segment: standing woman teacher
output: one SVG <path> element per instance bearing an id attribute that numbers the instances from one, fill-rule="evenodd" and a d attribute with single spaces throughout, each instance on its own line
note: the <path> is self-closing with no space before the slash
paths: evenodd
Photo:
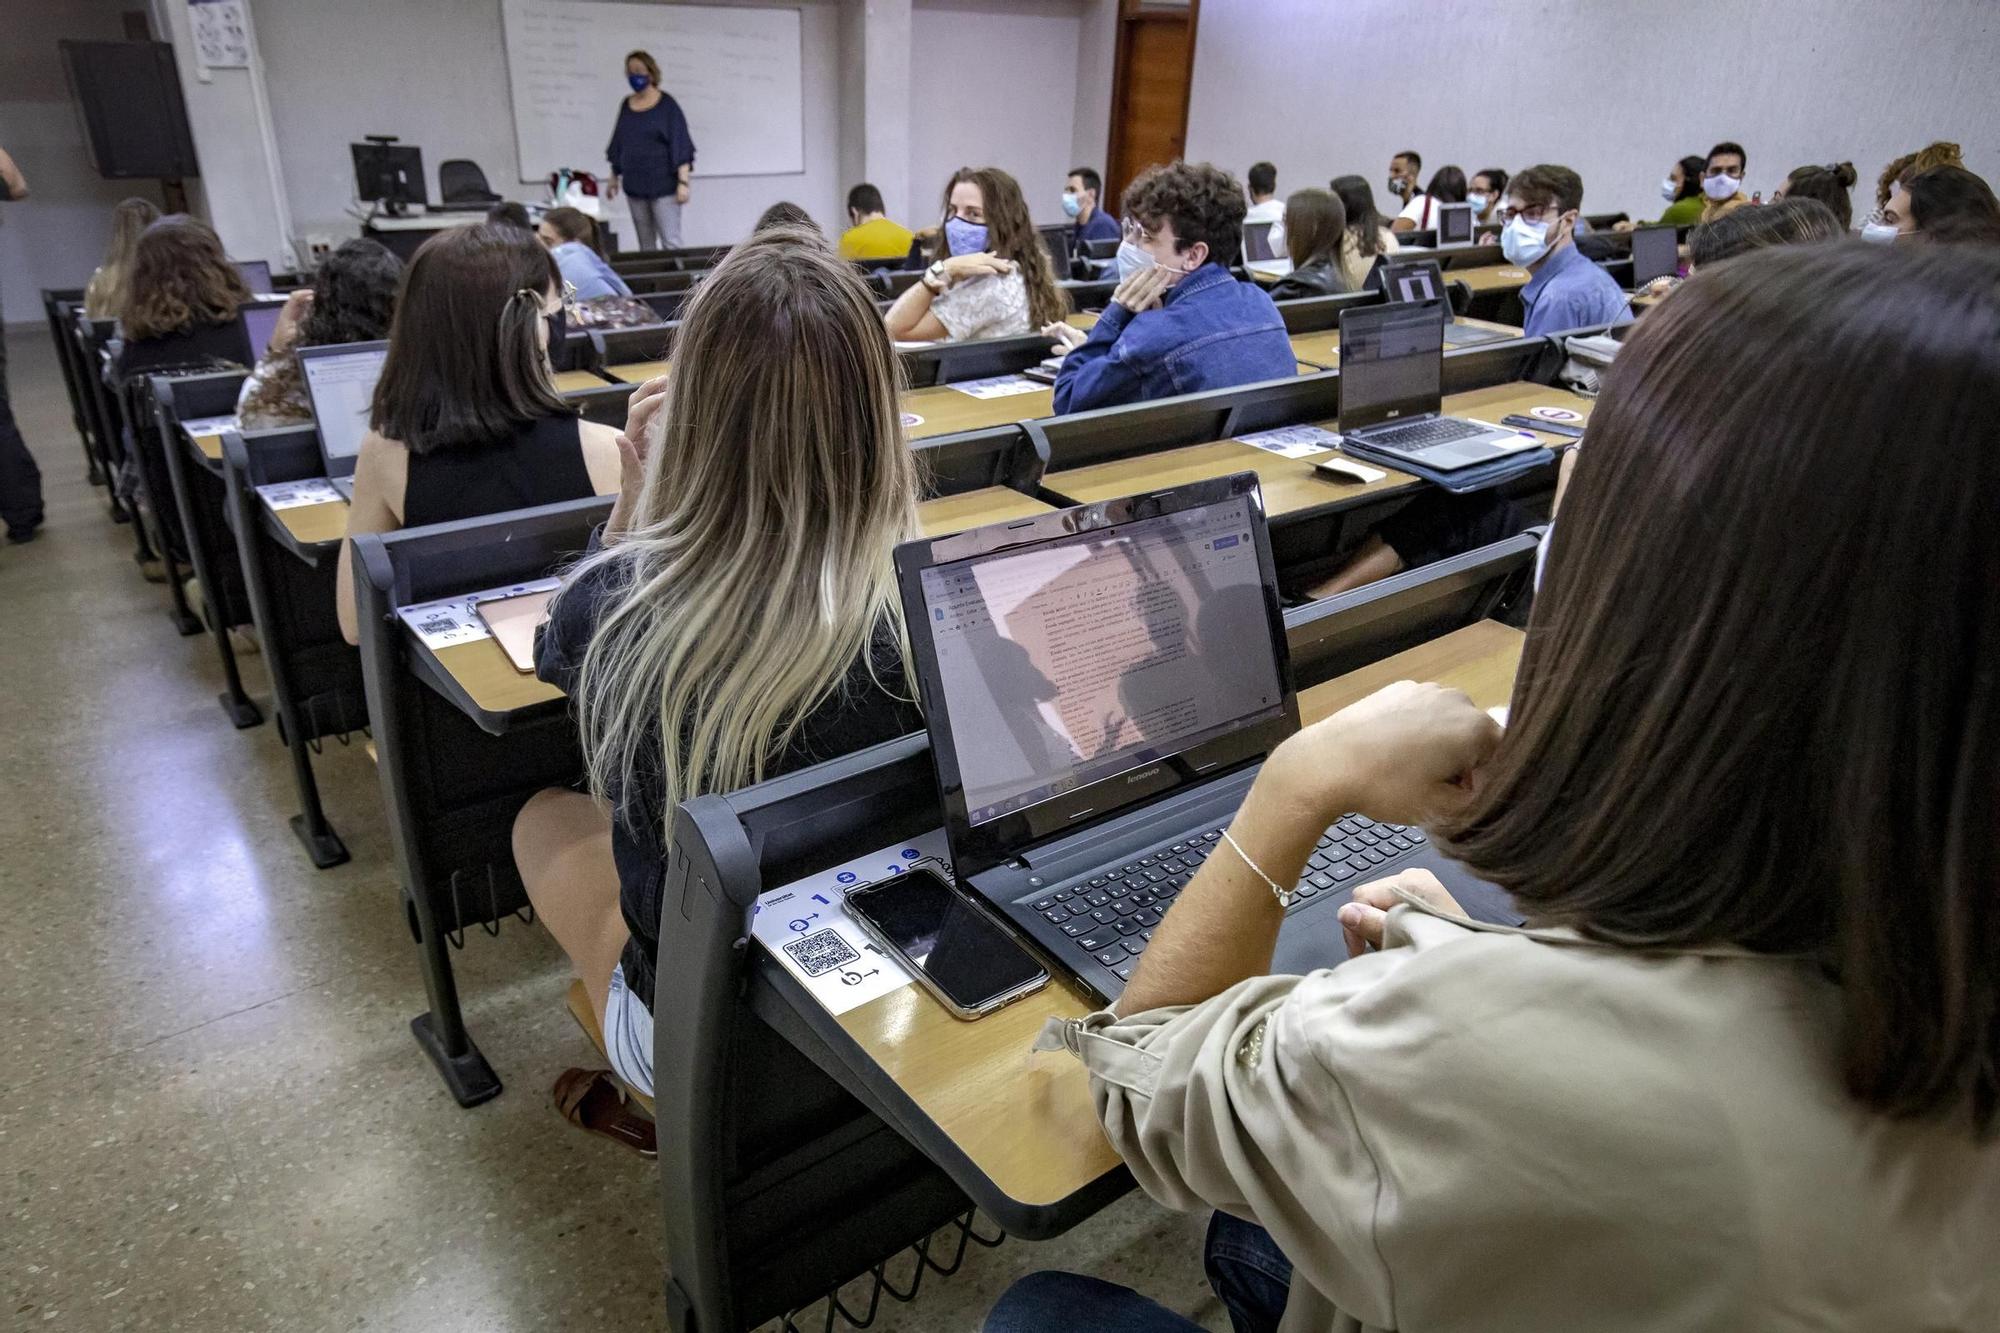
<path id="1" fill-rule="evenodd" d="M 638 249 L 676 248 L 681 245 L 681 209 L 689 199 L 689 182 L 696 151 L 683 113 L 676 100 L 659 88 L 660 68 L 652 56 L 644 50 L 633 50 L 626 58 L 624 69 L 633 93 L 622 103 L 606 154 L 611 168 L 609 197 L 615 199 L 622 187 L 627 195 Z"/>

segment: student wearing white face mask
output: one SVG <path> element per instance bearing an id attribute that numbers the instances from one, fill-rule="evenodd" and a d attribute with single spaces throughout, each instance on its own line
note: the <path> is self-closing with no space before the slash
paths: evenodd
<path id="1" fill-rule="evenodd" d="M 1702 176 L 1702 189 L 1704 200 L 1699 220 L 1703 224 L 1752 202 L 1742 191 L 1747 167 L 1747 157 L 1741 145 L 1729 140 L 1714 145 L 1707 156 Z"/>
<path id="2" fill-rule="evenodd" d="M 1560 165 L 1542 164 L 1524 170 L 1509 182 L 1500 243 L 1507 262 L 1529 270 L 1530 280 L 1520 293 L 1526 313 L 1524 333 L 1531 337 L 1622 322 L 1632 318 L 1625 294 L 1607 272 L 1577 250 L 1574 240 L 1584 187 L 1577 173 Z"/>
<path id="3" fill-rule="evenodd" d="M 944 217 L 933 246 L 933 260 L 920 280 L 901 295 L 883 317 L 891 338 L 904 341 L 1005 337 L 1032 332 L 1036 327 L 1060 320 L 1068 313 L 1068 301 L 1058 286 L 1052 261 L 1033 225 L 1017 181 L 999 168 L 962 168 L 947 182 L 943 203 Z"/>
<path id="4" fill-rule="evenodd" d="M 1120 239 L 1121 230 L 1118 220 L 1101 209 L 1102 181 L 1100 174 L 1093 168 L 1081 166 L 1072 170 L 1067 179 L 1062 199 L 1063 211 L 1073 222 L 1073 238 L 1079 249 L 1086 242 Z"/>

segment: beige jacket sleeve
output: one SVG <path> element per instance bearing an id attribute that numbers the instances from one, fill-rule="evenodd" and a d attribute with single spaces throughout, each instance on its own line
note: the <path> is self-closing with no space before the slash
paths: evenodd
<path id="1" fill-rule="evenodd" d="M 1388 1195 L 1381 1167 L 1336 1068 L 1329 1068 L 1323 1052 L 1382 1020 L 1354 1013 L 1372 989 L 1415 956 L 1419 946 L 1465 938 L 1465 928 L 1403 907 L 1390 914 L 1390 939 L 1398 946 L 1307 977 L 1265 977 L 1248 980 L 1196 1007 L 1156 1010 L 1123 1018 L 1107 1010 L 1070 1024 L 1063 1041 L 1089 1067 L 1097 1111 L 1108 1137 L 1149 1195 L 1177 1209 L 1213 1206 L 1264 1226 L 1311 1285 L 1335 1301 L 1342 1315 L 1371 1327 L 1394 1327 L 1394 1295 L 1388 1266 L 1376 1243 L 1377 1211 Z"/>

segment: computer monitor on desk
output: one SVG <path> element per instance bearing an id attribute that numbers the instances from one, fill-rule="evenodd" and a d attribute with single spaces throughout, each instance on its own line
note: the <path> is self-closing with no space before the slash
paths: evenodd
<path id="1" fill-rule="evenodd" d="M 423 208 L 427 201 L 423 163 L 419 147 L 389 142 L 350 144 L 358 200 L 365 203 L 380 201 L 389 215 L 398 217 L 409 207 Z"/>
<path id="2" fill-rule="evenodd" d="M 361 443 L 368 429 L 375 386 L 387 357 L 387 341 L 305 348 L 298 353 L 329 479 L 346 499 L 352 500 L 352 479 Z"/>

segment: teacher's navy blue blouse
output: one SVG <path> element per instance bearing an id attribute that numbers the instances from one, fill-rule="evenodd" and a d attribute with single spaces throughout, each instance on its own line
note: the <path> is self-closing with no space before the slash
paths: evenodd
<path id="1" fill-rule="evenodd" d="M 607 154 L 613 175 L 620 178 L 625 194 L 644 199 L 671 196 L 677 188 L 679 167 L 694 164 L 696 151 L 684 114 L 673 97 L 662 92 L 659 103 L 645 112 L 634 112 L 628 102 L 622 102 Z"/>

